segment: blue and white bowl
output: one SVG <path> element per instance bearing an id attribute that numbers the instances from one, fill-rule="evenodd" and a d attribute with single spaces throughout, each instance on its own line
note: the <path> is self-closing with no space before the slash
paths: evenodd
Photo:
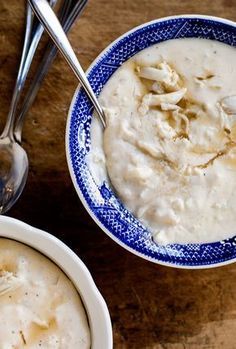
<path id="1" fill-rule="evenodd" d="M 72 180 L 82 202 L 93 219 L 111 238 L 131 252 L 150 261 L 165 265 L 183 268 L 202 268 L 213 267 L 227 264 L 236 261 L 236 236 L 223 241 L 217 241 L 213 243 L 195 244 L 172 244 L 165 246 L 160 246 L 153 241 L 151 233 L 125 208 L 116 196 L 105 179 L 101 187 L 96 184 L 94 178 L 87 165 L 86 158 L 90 150 L 90 129 L 93 110 L 92 106 L 84 92 L 78 87 L 72 101 L 68 119 L 66 136 L 67 158 Z M 120 37 L 101 53 L 91 66 L 88 72 L 88 77 L 97 97 L 108 80 L 121 64 L 140 51 L 150 46 L 166 40 L 178 38 L 202 38 L 219 41 L 232 46 L 236 46 L 236 23 L 227 20 L 213 17 L 196 15 L 184 15 L 155 20 L 137 27 Z"/>

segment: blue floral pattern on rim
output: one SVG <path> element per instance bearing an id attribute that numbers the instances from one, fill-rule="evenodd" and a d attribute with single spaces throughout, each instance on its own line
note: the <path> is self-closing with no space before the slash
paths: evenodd
<path id="1" fill-rule="evenodd" d="M 86 164 L 86 156 L 90 149 L 90 128 L 93 108 L 84 91 L 79 90 L 76 95 L 72 106 L 68 129 L 68 147 L 69 159 L 71 163 L 77 187 L 91 213 L 109 233 L 114 239 L 130 250 L 154 262 L 180 267 L 206 267 L 233 260 L 236 256 L 236 236 L 226 240 L 213 243 L 201 244 L 172 244 L 165 246 L 157 245 L 152 239 L 151 234 L 122 204 L 105 181 L 101 187 L 97 186 Z M 99 95 L 103 87 L 111 76 L 122 63 L 138 52 L 152 45 L 169 39 L 193 37 L 204 38 L 219 41 L 236 47 L 236 27 L 232 24 L 222 20 L 191 16 L 183 16 L 151 22 L 134 30 L 120 38 L 105 51 L 90 69 L 88 76 L 90 82 L 96 94 Z"/>

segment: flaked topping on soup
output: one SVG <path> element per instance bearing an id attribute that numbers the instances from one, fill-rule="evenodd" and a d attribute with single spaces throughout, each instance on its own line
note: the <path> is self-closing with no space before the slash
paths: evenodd
<path id="1" fill-rule="evenodd" d="M 236 76 L 236 48 L 214 41 L 199 39 L 179 39 L 164 42 L 144 50 L 122 65 L 106 84 L 100 96 L 100 101 L 105 109 L 107 126 L 103 137 L 97 121 L 93 120 L 91 135 L 92 141 L 92 149 L 88 160 L 96 181 L 99 185 L 104 180 L 106 167 L 111 181 L 116 191 L 126 206 L 152 233 L 155 241 L 162 244 L 173 243 L 210 242 L 233 236 L 235 232 L 236 214 Z"/>
<path id="2" fill-rule="evenodd" d="M 90 348 L 90 332 L 84 308 L 77 292 L 74 286 L 64 273 L 53 263 L 45 257 L 32 249 L 20 243 L 0 237 L 0 348 L 3 349 L 23 348 L 28 349 L 37 349 L 41 348 L 46 349 L 86 349 Z"/>

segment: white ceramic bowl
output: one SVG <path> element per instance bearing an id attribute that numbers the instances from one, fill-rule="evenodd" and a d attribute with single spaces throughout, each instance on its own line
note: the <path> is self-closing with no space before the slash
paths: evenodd
<path id="1" fill-rule="evenodd" d="M 62 242 L 54 236 L 43 231 L 35 228 L 18 220 L 4 216 L 0 216 L 0 237 L 12 239 L 25 244 L 40 252 L 51 260 L 64 271 L 76 288 L 83 302 L 88 318 L 91 332 L 92 344 L 91 349 L 112 349 L 113 345 L 112 334 L 112 329 L 111 322 L 107 306 L 103 298 L 97 288 L 90 273 L 84 264 L 73 251 Z"/>

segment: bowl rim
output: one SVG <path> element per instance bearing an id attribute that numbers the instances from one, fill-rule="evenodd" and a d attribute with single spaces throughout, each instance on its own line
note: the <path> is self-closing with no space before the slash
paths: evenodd
<path id="1" fill-rule="evenodd" d="M 209 269 L 228 265 L 236 262 L 236 258 L 232 258 L 224 261 L 210 264 L 200 265 L 187 265 L 175 264 L 158 260 L 154 257 L 148 256 L 128 246 L 123 242 L 116 237 L 100 222 L 91 209 L 85 199 L 84 196 L 77 183 L 76 177 L 73 169 L 71 156 L 70 155 L 70 145 L 69 141 L 71 120 L 72 116 L 73 109 L 76 101 L 77 96 L 81 88 L 80 83 L 75 90 L 73 97 L 71 101 L 67 116 L 66 128 L 65 137 L 65 141 L 66 155 L 67 163 L 72 182 L 77 193 L 84 207 L 88 213 L 95 222 L 110 238 L 128 251 L 135 255 L 153 263 L 173 268 L 182 269 Z M 100 54 L 95 58 L 86 71 L 87 76 L 92 70 L 99 62 L 104 55 L 115 45 L 122 39 L 139 30 L 150 25 L 167 21 L 171 20 L 184 18 L 189 19 L 202 19 L 210 21 L 214 21 L 220 23 L 236 27 L 236 22 L 220 17 L 208 15 L 196 14 L 182 14 L 178 15 L 166 16 L 146 22 L 134 27 L 128 31 L 121 35 L 102 50 Z"/>
<path id="2" fill-rule="evenodd" d="M 98 289 L 88 269 L 79 257 L 64 243 L 53 235 L 32 226 L 14 218 L 0 215 L 0 228 L 1 226 L 0 238 L 7 238 L 24 244 L 36 250 L 57 265 L 67 276 L 70 279 L 77 290 L 82 300 L 88 319 L 91 336 L 91 349 L 113 349 L 113 340 L 111 320 L 107 306 L 104 299 Z"/>

